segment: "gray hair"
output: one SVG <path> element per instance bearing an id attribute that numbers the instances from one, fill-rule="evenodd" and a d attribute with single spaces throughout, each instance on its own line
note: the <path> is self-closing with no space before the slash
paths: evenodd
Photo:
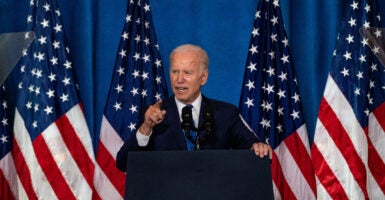
<path id="1" fill-rule="evenodd" d="M 209 63 L 209 59 L 207 54 L 205 50 L 204 50 L 200 47 L 196 45 L 189 44 L 185 44 L 177 47 L 170 53 L 169 59 L 171 60 L 171 59 L 176 52 L 193 52 L 198 54 L 200 58 L 200 63 L 201 69 L 206 70 L 208 70 Z"/>

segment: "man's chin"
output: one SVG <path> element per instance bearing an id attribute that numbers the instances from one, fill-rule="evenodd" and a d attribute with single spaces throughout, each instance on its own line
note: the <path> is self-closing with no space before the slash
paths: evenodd
<path id="1" fill-rule="evenodd" d="M 182 95 L 175 95 L 176 99 L 177 99 L 182 102 L 185 103 L 187 102 L 187 98 Z"/>

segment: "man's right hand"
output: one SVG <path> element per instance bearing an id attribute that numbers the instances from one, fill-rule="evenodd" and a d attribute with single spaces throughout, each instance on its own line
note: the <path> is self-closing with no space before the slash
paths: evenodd
<path id="1" fill-rule="evenodd" d="M 158 124 L 162 122 L 164 120 L 166 113 L 166 111 L 161 109 L 162 100 L 159 100 L 159 101 L 149 107 L 145 113 L 145 117 L 144 121 L 139 130 L 139 132 L 145 135 L 149 135 L 151 132 L 153 127 Z"/>

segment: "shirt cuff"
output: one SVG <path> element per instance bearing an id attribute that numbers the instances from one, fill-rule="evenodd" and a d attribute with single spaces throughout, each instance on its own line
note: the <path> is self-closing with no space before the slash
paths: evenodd
<path id="1" fill-rule="evenodd" d="M 153 133 L 151 132 L 148 136 L 141 133 L 140 133 L 139 129 L 136 133 L 136 138 L 139 146 L 147 146 L 148 143 L 151 135 Z"/>

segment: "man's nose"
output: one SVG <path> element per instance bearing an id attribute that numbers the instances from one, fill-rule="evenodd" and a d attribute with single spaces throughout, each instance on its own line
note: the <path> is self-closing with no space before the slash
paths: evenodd
<path id="1" fill-rule="evenodd" d="M 184 77 L 183 73 L 179 73 L 177 76 L 177 81 L 179 82 L 183 82 L 184 81 Z"/>

